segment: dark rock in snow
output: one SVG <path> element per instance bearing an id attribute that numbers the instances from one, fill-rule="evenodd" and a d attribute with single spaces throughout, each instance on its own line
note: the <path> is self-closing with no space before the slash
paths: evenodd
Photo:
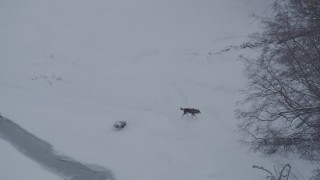
<path id="1" fill-rule="evenodd" d="M 126 126 L 126 121 L 116 121 L 113 126 L 118 129 L 122 129 L 123 128 Z"/>

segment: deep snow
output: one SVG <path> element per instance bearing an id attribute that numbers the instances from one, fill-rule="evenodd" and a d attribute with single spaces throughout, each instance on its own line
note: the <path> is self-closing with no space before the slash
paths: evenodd
<path id="1" fill-rule="evenodd" d="M 111 170 L 118 180 L 173 180 L 216 179 L 223 180 L 244 179 L 251 180 L 264 179 L 266 175 L 250 167 L 254 164 L 272 168 L 274 161 L 286 163 L 296 161 L 291 159 L 268 158 L 255 154 L 250 154 L 237 142 L 239 134 L 235 132 L 237 122 L 234 118 L 235 103 L 243 97 L 238 91 L 245 86 L 245 80 L 242 74 L 242 63 L 236 60 L 241 53 L 253 53 L 246 50 L 233 49 L 223 53 L 218 53 L 231 45 L 240 45 L 249 33 L 257 31 L 259 27 L 249 15 L 254 12 L 262 14 L 267 7 L 267 2 L 263 0 L 133 0 L 101 0 L 87 1 L 83 0 L 2 0 L 0 6 L 0 112 L 30 132 L 53 145 L 54 149 L 81 162 L 98 164 Z M 0 179 L 21 179 L 14 172 L 20 172 L 30 179 L 56 179 L 53 175 L 29 161 L 7 144 L 1 141 Z M 196 118 L 181 117 L 182 113 L 179 107 L 190 107 L 199 108 L 202 113 Z M 127 120 L 127 127 L 119 131 L 113 128 L 114 121 Z M 306 166 L 297 166 L 296 171 L 305 173 Z M 20 166 L 21 161 L 31 166 Z"/>

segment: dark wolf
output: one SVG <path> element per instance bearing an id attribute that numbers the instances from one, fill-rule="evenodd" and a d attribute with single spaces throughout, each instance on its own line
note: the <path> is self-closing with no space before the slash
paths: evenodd
<path id="1" fill-rule="evenodd" d="M 199 109 L 189 108 L 179 108 L 183 111 L 183 115 L 181 116 L 183 116 L 187 114 L 191 114 L 193 116 L 197 115 L 195 114 L 200 114 L 201 113 Z"/>

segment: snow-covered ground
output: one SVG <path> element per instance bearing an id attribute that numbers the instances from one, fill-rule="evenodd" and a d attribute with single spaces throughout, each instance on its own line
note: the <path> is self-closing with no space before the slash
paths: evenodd
<path id="1" fill-rule="evenodd" d="M 237 142 L 239 134 L 235 132 L 237 122 L 234 118 L 235 103 L 243 97 L 238 91 L 246 85 L 242 72 L 242 63 L 236 60 L 241 53 L 250 53 L 234 48 L 229 51 L 221 52 L 231 45 L 240 45 L 248 34 L 258 30 L 258 25 L 249 15 L 253 13 L 263 13 L 267 6 L 266 0 L 130 0 L 68 0 L 1 0 L 0 8 L 0 113 L 14 121 L 31 133 L 53 145 L 54 149 L 81 162 L 96 164 L 110 169 L 118 180 L 196 180 L 224 180 L 243 179 L 250 180 L 265 179 L 265 174 L 252 168 L 253 164 L 265 166 L 272 169 L 274 161 L 256 154 L 251 154 Z M 0 180 L 37 179 L 60 179 L 25 157 L 5 142 L 0 139 Z M 201 113 L 197 118 L 183 117 L 180 107 L 190 107 L 199 108 Z M 114 130 L 113 123 L 120 120 L 127 120 L 127 126 L 121 130 Z M 296 168 L 298 172 L 304 173 L 304 169 Z M 287 158 L 283 163 L 291 162 Z"/>

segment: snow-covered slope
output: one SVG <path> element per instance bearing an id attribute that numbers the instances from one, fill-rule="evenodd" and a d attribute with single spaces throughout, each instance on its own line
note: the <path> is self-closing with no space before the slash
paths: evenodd
<path id="1" fill-rule="evenodd" d="M 0 112 L 37 136 L 51 143 L 56 150 L 82 162 L 98 164 L 112 170 L 118 180 L 172 180 L 217 179 L 221 180 L 244 179 L 264 179 L 264 174 L 250 167 L 254 164 L 271 166 L 270 160 L 250 154 L 237 142 L 238 134 L 234 132 L 237 123 L 233 116 L 236 101 L 242 99 L 239 91 L 245 84 L 241 63 L 236 60 L 241 51 L 233 49 L 224 53 L 218 53 L 230 45 L 240 45 L 246 35 L 257 30 L 257 24 L 248 16 L 254 12 L 262 12 L 267 6 L 265 1 L 247 0 L 139 0 L 135 1 L 101 0 L 86 1 L 82 0 L 2 0 L 0 6 Z M 1 145 L 5 152 L 0 154 L 1 159 L 5 158 L 9 161 L 0 161 L 0 179 L 20 179 L 19 176 L 11 175 L 16 172 L 36 172 L 33 165 L 25 170 L 19 163 L 27 161 L 18 155 L 11 159 L 7 154 L 14 150 L 1 141 Z M 180 107 L 192 107 L 201 109 L 201 113 L 197 118 L 181 117 Z M 119 131 L 113 128 L 113 123 L 119 120 L 127 120 L 127 126 Z M 51 174 L 40 168 L 38 173 L 49 178 L 41 179 L 53 179 Z M 17 168 L 11 171 L 3 168 L 9 164 Z"/>

